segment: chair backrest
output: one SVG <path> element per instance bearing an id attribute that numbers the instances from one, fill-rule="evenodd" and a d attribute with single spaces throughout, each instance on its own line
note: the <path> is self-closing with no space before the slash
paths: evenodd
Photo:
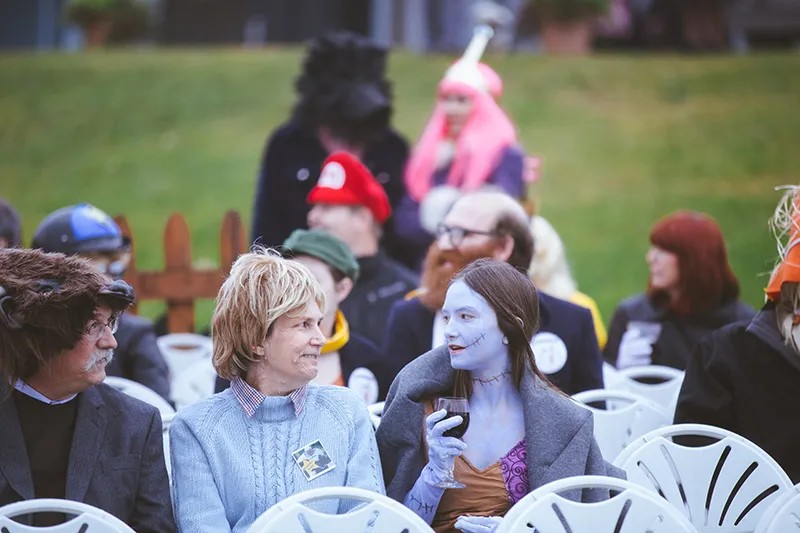
<path id="1" fill-rule="evenodd" d="M 212 341 L 210 337 L 194 333 L 171 333 L 157 338 L 157 344 L 169 368 L 171 383 L 187 369 L 198 361 L 211 358 L 213 351 Z"/>
<path id="2" fill-rule="evenodd" d="M 605 459 L 613 461 L 631 441 L 657 428 L 672 425 L 672 416 L 664 407 L 649 399 L 633 393 L 621 390 L 596 389 L 575 394 L 571 397 L 593 413 L 594 423 L 594 436 Z M 587 404 L 604 401 L 607 409 L 599 409 Z"/>
<path id="3" fill-rule="evenodd" d="M 175 409 L 163 398 L 157 393 L 148 387 L 137 382 L 124 378 L 116 376 L 107 376 L 103 383 L 112 387 L 121 392 L 145 402 L 155 407 L 160 411 L 162 422 L 170 420 L 175 413 Z"/>
<path id="4" fill-rule="evenodd" d="M 37 532 L 62 533 L 136 533 L 131 528 L 118 518 L 105 511 L 87 504 L 75 501 L 55 499 L 34 499 L 6 505 L 0 508 L 0 530 L 4 533 L 32 533 Z M 24 525 L 12 520 L 13 517 L 44 512 L 57 512 L 75 516 L 63 524 L 55 526 L 39 527 Z"/>
<path id="5" fill-rule="evenodd" d="M 368 405 L 368 411 L 374 427 L 376 431 L 380 423 L 385 403 L 384 401 L 381 401 Z"/>
<path id="6" fill-rule="evenodd" d="M 779 533 L 800 532 L 800 484 L 796 484 L 793 489 L 786 492 L 779 498 L 764 512 L 760 521 L 755 529 L 755 533 Z"/>
<path id="7" fill-rule="evenodd" d="M 509 533 L 521 531 L 534 531 L 548 533 L 596 531 L 600 532 L 613 531 L 620 533 L 660 532 L 665 533 L 690 533 L 696 531 L 685 517 L 661 498 L 630 482 L 612 477 L 598 476 L 576 476 L 555 481 L 534 490 L 514 505 L 505 516 L 495 533 Z M 592 503 L 582 503 L 566 499 L 559 494 L 565 491 L 598 488 L 616 491 L 613 497 L 603 501 Z"/>
<path id="8" fill-rule="evenodd" d="M 279 502 L 263 513 L 248 529 L 248 533 L 305 533 L 311 531 L 315 533 L 341 533 L 353 531 L 428 533 L 434 531 L 418 515 L 400 503 L 386 496 L 363 489 L 351 487 L 323 487 L 298 493 Z M 304 505 L 315 501 L 332 498 L 339 499 L 348 499 L 366 503 L 347 514 L 335 515 L 318 512 Z"/>
<path id="9" fill-rule="evenodd" d="M 171 383 L 171 397 L 177 410 L 187 407 L 201 400 L 214 394 L 215 383 L 217 375 L 210 358 L 205 358 L 193 363 L 180 374 L 174 377 Z"/>
<path id="10" fill-rule="evenodd" d="M 619 388 L 621 382 L 623 382 L 627 379 L 615 367 L 606 361 L 604 361 L 602 365 L 602 372 L 605 389 L 615 389 Z"/>
<path id="11" fill-rule="evenodd" d="M 763 450 L 743 437 L 724 429 L 698 424 L 678 424 L 655 430 L 632 442 L 613 463 L 626 471 L 628 480 L 641 485 L 659 494 L 684 514 L 700 532 L 718 531 L 735 532 L 752 531 L 767 508 L 785 491 L 791 489 L 792 483 L 781 467 Z M 704 446 L 685 446 L 672 441 L 677 436 L 683 441 L 700 437 L 716 441 Z"/>
<path id="12" fill-rule="evenodd" d="M 607 384 L 606 388 L 614 390 L 625 390 L 646 397 L 667 408 L 670 414 L 674 413 L 678 397 L 684 378 L 684 371 L 665 366 L 655 365 L 645 365 L 630 367 L 619 371 L 619 375 L 622 379 L 613 384 Z M 662 380 L 658 383 L 646 383 L 638 380 Z"/>

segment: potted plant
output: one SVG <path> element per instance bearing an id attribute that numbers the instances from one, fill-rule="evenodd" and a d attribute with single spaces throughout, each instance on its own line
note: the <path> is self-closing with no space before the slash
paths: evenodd
<path id="1" fill-rule="evenodd" d="M 608 10 L 610 0 L 531 0 L 528 7 L 536 21 L 545 49 L 548 53 L 563 54 L 585 54 L 591 50 L 592 34 L 592 26 L 595 19 Z"/>
<path id="2" fill-rule="evenodd" d="M 137 0 L 69 0 L 65 6 L 65 13 L 67 20 L 79 26 L 84 33 L 86 43 L 88 47 L 96 47 L 104 45 L 115 33 L 119 38 L 115 40 L 124 40 L 133 38 L 139 35 L 146 29 L 147 17 L 147 11 L 145 6 Z"/>

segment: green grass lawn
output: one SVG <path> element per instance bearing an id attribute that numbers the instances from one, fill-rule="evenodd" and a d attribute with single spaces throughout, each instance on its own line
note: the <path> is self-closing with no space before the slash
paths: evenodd
<path id="1" fill-rule="evenodd" d="M 643 289 L 646 279 L 645 253 L 649 231 L 654 221 L 680 207 L 706 211 L 721 223 L 745 300 L 758 307 L 776 253 L 766 225 L 778 196 L 773 187 L 798 181 L 800 173 L 800 56 L 788 54 L 737 56 L 605 56 L 577 59 L 559 59 L 528 55 L 488 58 L 506 82 L 503 104 L 517 123 L 525 149 L 544 158 L 543 177 L 534 190 L 540 210 L 562 234 L 580 289 L 597 299 L 606 322 L 619 299 Z M 55 208 L 86 200 L 113 214 L 125 213 L 136 236 L 139 268 L 162 268 L 161 228 L 171 212 L 183 212 L 192 230 L 195 262 L 207 264 L 217 262 L 218 227 L 225 210 L 236 209 L 249 221 L 259 157 L 268 133 L 285 119 L 294 100 L 292 84 L 302 58 L 302 49 L 271 49 L 252 51 L 235 49 L 116 51 L 72 55 L 40 54 L 0 55 L 0 195 L 10 200 L 23 215 L 26 243 L 41 218 Z M 394 53 L 389 67 L 396 97 L 395 124 L 409 139 L 416 139 L 431 110 L 436 84 L 452 58 Z M 151 316 L 159 310 L 151 304 L 143 310 Z M 207 317 L 210 304 L 204 305 L 200 319 Z"/>

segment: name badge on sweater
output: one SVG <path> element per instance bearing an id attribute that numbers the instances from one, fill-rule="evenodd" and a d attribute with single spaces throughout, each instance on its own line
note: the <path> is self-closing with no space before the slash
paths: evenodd
<path id="1" fill-rule="evenodd" d="M 308 481 L 310 481 L 334 469 L 336 465 L 319 440 L 316 440 L 292 452 L 292 457 Z"/>

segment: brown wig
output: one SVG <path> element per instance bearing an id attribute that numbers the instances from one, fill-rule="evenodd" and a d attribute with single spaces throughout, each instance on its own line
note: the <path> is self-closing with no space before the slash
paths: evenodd
<path id="1" fill-rule="evenodd" d="M 678 259 L 679 276 L 676 301 L 671 302 L 667 293 L 648 286 L 648 296 L 659 306 L 665 306 L 682 315 L 687 315 L 710 310 L 737 299 L 739 295 L 739 284 L 729 265 L 723 235 L 717 223 L 709 215 L 691 211 L 678 211 L 658 221 L 650 233 L 650 241 L 653 245 L 676 255 Z"/>
<path id="2" fill-rule="evenodd" d="M 508 340 L 508 346 L 511 363 L 511 375 L 513 382 L 519 390 L 525 372 L 531 372 L 545 382 L 550 383 L 537 367 L 531 345 L 531 339 L 539 327 L 539 304 L 537 292 L 531 281 L 526 275 L 507 263 L 486 258 L 474 261 L 454 276 L 451 283 L 462 279 L 468 287 L 484 298 L 496 314 L 498 326 Z M 472 382 L 468 371 L 455 370 L 454 391 L 455 396 L 471 397 Z"/>
<path id="3" fill-rule="evenodd" d="M 85 333 L 87 324 L 92 320 L 98 306 L 106 306 L 116 315 L 129 306 L 133 299 L 132 289 L 123 281 L 112 282 L 102 274 L 88 261 L 78 257 L 27 249 L 0 249 L 0 380 L 12 387 L 16 381 L 28 379 L 67 350 L 74 348 Z"/>

